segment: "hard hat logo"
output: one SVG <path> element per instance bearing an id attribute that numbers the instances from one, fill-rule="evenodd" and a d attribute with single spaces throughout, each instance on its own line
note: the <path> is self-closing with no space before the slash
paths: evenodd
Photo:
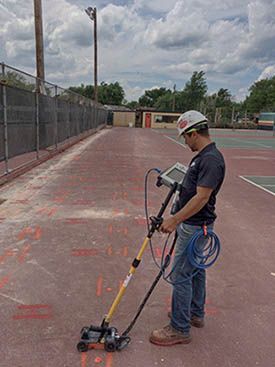
<path id="1" fill-rule="evenodd" d="M 204 115 L 197 111 L 192 110 L 184 113 L 179 117 L 177 125 L 179 135 L 181 135 L 193 127 L 194 127 L 200 123 L 205 122 L 206 125 L 207 123 L 207 119 Z"/>
<path id="2" fill-rule="evenodd" d="M 187 120 L 182 120 L 180 121 L 179 122 L 178 128 L 179 127 L 181 129 L 185 128 L 187 126 L 188 122 Z"/>

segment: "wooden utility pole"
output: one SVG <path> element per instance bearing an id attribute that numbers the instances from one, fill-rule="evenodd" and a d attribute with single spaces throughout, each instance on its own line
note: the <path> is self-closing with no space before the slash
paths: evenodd
<path id="1" fill-rule="evenodd" d="M 44 61 L 44 54 L 43 39 L 43 35 L 42 14 L 42 9 L 41 0 L 34 0 L 34 6 L 35 28 L 36 50 L 36 64 L 37 78 L 44 80 L 45 80 Z"/>
<path id="2" fill-rule="evenodd" d="M 97 10 L 95 6 L 93 13 L 94 13 L 94 96 L 95 102 L 98 102 L 98 97 L 97 78 Z"/>

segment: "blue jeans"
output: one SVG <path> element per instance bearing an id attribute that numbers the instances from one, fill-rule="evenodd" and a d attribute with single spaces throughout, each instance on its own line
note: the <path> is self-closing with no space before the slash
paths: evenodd
<path id="1" fill-rule="evenodd" d="M 172 307 L 171 326 L 184 333 L 188 334 L 190 329 L 190 319 L 192 315 L 202 318 L 204 317 L 204 309 L 206 293 L 206 274 L 204 269 L 197 270 L 193 265 L 191 265 L 187 257 L 187 246 L 192 236 L 197 230 L 201 229 L 201 226 L 189 225 L 182 222 L 177 229 L 178 238 L 177 239 L 173 266 L 174 270 L 171 276 L 171 281 L 176 284 L 173 285 L 172 302 Z M 198 246 L 203 248 L 207 240 L 202 237 L 199 239 Z M 207 227 L 213 229 L 213 223 Z M 192 276 L 195 271 L 197 273 L 192 277 Z"/>

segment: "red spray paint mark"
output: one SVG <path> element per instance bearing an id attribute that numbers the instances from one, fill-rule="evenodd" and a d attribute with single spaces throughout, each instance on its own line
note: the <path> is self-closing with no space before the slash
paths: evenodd
<path id="1" fill-rule="evenodd" d="M 26 227 L 21 231 L 19 232 L 18 236 L 18 240 L 22 240 L 26 238 L 27 237 L 35 240 L 39 240 L 41 237 L 42 231 L 40 226 L 36 226 L 35 228 L 30 227 Z"/>
<path id="2" fill-rule="evenodd" d="M 34 305 L 21 305 L 17 306 L 18 311 L 23 313 L 21 314 L 17 314 L 13 316 L 14 321 L 15 320 L 24 319 L 47 319 L 52 318 L 52 310 L 51 306 L 43 304 L 38 304 Z"/>
<path id="3" fill-rule="evenodd" d="M 104 286 L 103 285 L 104 280 L 101 274 L 100 276 L 98 276 L 96 287 L 96 295 L 97 297 L 101 297 L 102 296 L 102 292 L 104 291 L 109 293 L 113 291 L 115 289 L 109 286 L 108 287 Z M 123 284 L 123 282 L 121 279 L 118 284 L 118 291 L 119 291 Z"/>
<path id="4" fill-rule="evenodd" d="M 24 262 L 27 255 L 30 250 L 31 246 L 30 244 L 25 244 L 19 253 L 17 249 L 11 249 L 5 250 L 4 254 L 1 256 L 0 257 L 0 264 L 4 264 L 8 258 L 15 257 L 17 257 L 17 261 L 20 263 L 22 263 Z"/>
<path id="5" fill-rule="evenodd" d="M 107 353 L 106 356 L 105 363 L 104 367 L 112 367 L 113 355 L 112 353 Z M 88 359 L 88 353 L 86 352 L 82 353 L 81 354 L 81 367 L 87 367 Z M 94 359 L 94 363 L 100 365 L 98 364 L 104 365 L 101 363 L 104 363 L 104 359 L 102 357 L 96 356 Z M 103 344 L 99 344 L 94 348 L 93 346 L 92 350 L 102 350 L 104 349 L 104 345 Z"/>
<path id="6" fill-rule="evenodd" d="M 37 212 L 39 214 L 44 214 L 48 216 L 49 217 L 53 216 L 57 211 L 57 208 L 51 208 L 53 209 L 47 208 L 40 208 L 42 209 L 38 209 Z"/>
<path id="7" fill-rule="evenodd" d="M 74 201 L 73 200 L 72 205 L 81 205 L 94 206 L 95 204 L 95 202 L 91 200 L 90 200 L 79 199 Z"/>
<path id="8" fill-rule="evenodd" d="M 0 279 L 0 289 L 2 289 L 7 283 L 8 285 L 9 280 L 9 276 L 5 276 L 1 278 Z"/>
<path id="9" fill-rule="evenodd" d="M 106 358 L 106 362 L 105 367 L 111 367 L 112 365 L 113 358 L 113 354 L 112 353 L 108 353 Z"/>
<path id="10" fill-rule="evenodd" d="M 113 201 L 120 200 L 127 200 L 128 198 L 128 193 L 126 192 L 114 192 L 112 195 L 112 199 Z"/>
<path id="11" fill-rule="evenodd" d="M 102 362 L 103 361 L 101 357 L 96 357 L 94 360 L 95 363 L 98 364 Z"/>
<path id="12" fill-rule="evenodd" d="M 25 261 L 26 257 L 28 254 L 31 248 L 31 246 L 32 245 L 28 244 L 26 245 L 25 245 L 18 256 L 18 258 L 17 258 L 19 263 L 23 263 Z"/>
<path id="13" fill-rule="evenodd" d="M 102 295 L 102 289 L 103 281 L 103 277 L 100 275 L 97 280 L 96 291 L 96 296 L 99 297 Z"/>
<path id="14" fill-rule="evenodd" d="M 87 367 L 87 354 L 86 352 L 84 353 L 85 352 L 81 353 L 81 367 Z"/>
<path id="15" fill-rule="evenodd" d="M 88 222 L 88 220 L 87 219 L 79 218 L 66 218 L 65 221 L 68 224 L 87 224 Z"/>
<path id="16" fill-rule="evenodd" d="M 140 218 L 136 218 L 135 221 L 136 221 L 138 225 L 142 225 L 143 226 L 147 224 L 147 222 L 146 218 L 144 218 L 138 217 Z"/>
<path id="17" fill-rule="evenodd" d="M 56 197 L 52 200 L 56 203 L 60 203 L 58 204 L 64 203 L 65 199 L 65 197 Z"/>
<path id="18" fill-rule="evenodd" d="M 162 249 L 158 247 L 154 249 L 156 259 L 157 258 L 161 258 L 162 256 Z"/>
<path id="19" fill-rule="evenodd" d="M 111 245 L 109 246 L 108 246 L 107 250 L 107 254 L 108 256 L 112 256 L 113 254 L 113 250 Z"/>
<path id="20" fill-rule="evenodd" d="M 4 254 L 1 256 L 0 257 L 0 263 L 2 264 L 6 262 L 7 258 L 15 256 L 17 253 L 17 251 L 15 250 L 5 250 Z"/>
<path id="21" fill-rule="evenodd" d="M 217 308 L 212 306 L 211 307 L 207 306 L 206 305 L 205 310 L 206 315 L 210 316 L 213 315 L 211 316 L 218 314 L 219 312 Z"/>
<path id="22" fill-rule="evenodd" d="M 124 246 L 123 248 L 123 252 L 122 253 L 124 257 L 128 257 L 128 246 Z"/>
<path id="23" fill-rule="evenodd" d="M 72 252 L 72 256 L 76 256 L 81 257 L 81 256 L 85 257 L 92 256 L 97 256 L 99 252 L 98 251 L 97 249 L 73 249 Z"/>
<path id="24" fill-rule="evenodd" d="M 114 232 L 119 233 L 123 233 L 126 237 L 128 234 L 128 228 L 126 227 L 121 227 L 117 228 L 117 226 L 114 230 L 114 226 L 111 224 L 109 224 L 108 229 L 108 231 L 109 235 L 113 235 Z"/>

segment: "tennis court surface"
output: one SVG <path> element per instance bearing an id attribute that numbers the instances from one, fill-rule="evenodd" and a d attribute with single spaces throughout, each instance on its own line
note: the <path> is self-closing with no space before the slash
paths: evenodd
<path id="1" fill-rule="evenodd" d="M 194 154 L 176 140 L 176 131 L 126 128 L 114 128 L 100 131 L 0 188 L 0 222 L 1 226 L 0 277 L 1 332 L 0 337 L 1 366 L 78 367 L 135 367 L 139 366 L 208 367 L 272 367 L 275 360 L 275 195 L 275 139 L 271 133 L 264 132 L 212 130 L 213 139 L 224 154 L 227 166 L 226 180 L 217 202 L 217 218 L 215 230 L 221 241 L 222 249 L 217 263 L 207 271 L 207 289 L 206 326 L 202 329 L 192 328 L 192 344 L 165 348 L 150 344 L 148 338 L 151 331 L 168 324 L 167 312 L 170 307 L 171 287 L 162 280 L 153 293 L 130 335 L 133 341 L 122 352 L 108 353 L 102 350 L 92 350 L 80 354 L 76 349 L 82 327 L 91 324 L 99 325 L 112 303 L 147 232 L 144 210 L 144 176 L 150 168 L 157 167 L 162 170 L 179 162 L 187 165 Z M 110 324 L 122 331 L 128 326 L 145 294 L 158 272 L 148 248 Z M 157 176 L 153 173 L 150 177 L 148 191 L 149 215 L 156 215 L 167 193 L 167 187 L 158 188 L 155 184 Z M 152 239 L 157 260 L 159 260 L 166 236 L 156 233 Z"/>

